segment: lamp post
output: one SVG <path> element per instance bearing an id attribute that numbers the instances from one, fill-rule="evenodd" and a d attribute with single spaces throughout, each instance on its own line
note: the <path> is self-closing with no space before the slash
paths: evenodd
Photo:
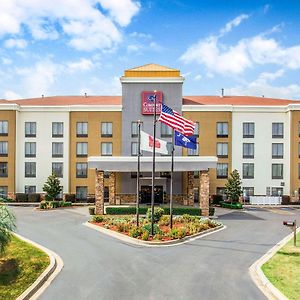
<path id="1" fill-rule="evenodd" d="M 137 192 L 136 198 L 137 196 L 136 203 L 136 220 L 137 228 L 139 225 L 139 205 L 140 199 L 139 194 L 140 176 L 140 141 L 141 122 L 139 119 L 138 122 L 138 147 L 137 152 L 138 160 L 137 177 Z"/>

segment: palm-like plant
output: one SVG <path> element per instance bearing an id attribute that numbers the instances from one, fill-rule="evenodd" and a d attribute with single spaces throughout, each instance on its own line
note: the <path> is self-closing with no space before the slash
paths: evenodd
<path id="1" fill-rule="evenodd" d="M 12 231 L 16 228 L 15 221 L 15 217 L 13 213 L 4 205 L 0 203 L 0 257 L 4 252 L 11 239 L 12 233 Z"/>

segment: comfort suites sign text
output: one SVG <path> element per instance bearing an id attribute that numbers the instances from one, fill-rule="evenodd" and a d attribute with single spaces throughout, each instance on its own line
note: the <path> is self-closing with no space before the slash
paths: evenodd
<path id="1" fill-rule="evenodd" d="M 163 93 L 160 91 L 155 92 L 155 93 L 152 91 L 143 91 L 142 94 L 142 114 L 145 115 L 150 115 L 154 113 L 154 101 L 156 96 L 156 113 L 159 114 L 161 113 L 161 107 L 163 100 Z"/>

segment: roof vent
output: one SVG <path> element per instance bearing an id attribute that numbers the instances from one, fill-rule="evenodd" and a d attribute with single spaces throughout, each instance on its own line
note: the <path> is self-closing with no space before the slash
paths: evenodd
<path id="1" fill-rule="evenodd" d="M 44 94 L 42 94 L 42 98 L 44 98 Z"/>
<path id="2" fill-rule="evenodd" d="M 221 97 L 224 97 L 224 88 L 222 88 L 221 91 Z"/>
<path id="3" fill-rule="evenodd" d="M 87 99 L 87 93 L 85 91 L 84 95 Z"/>

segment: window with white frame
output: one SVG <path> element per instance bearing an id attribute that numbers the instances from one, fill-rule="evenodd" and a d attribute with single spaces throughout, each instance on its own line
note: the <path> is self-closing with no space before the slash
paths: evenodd
<path id="1" fill-rule="evenodd" d="M 0 186 L 0 197 L 2 198 L 6 198 L 8 195 L 8 186 Z"/>
<path id="2" fill-rule="evenodd" d="M 197 142 L 197 145 L 196 149 L 192 149 L 188 148 L 187 151 L 187 155 L 190 156 L 198 156 L 199 154 L 199 145 Z"/>
<path id="3" fill-rule="evenodd" d="M 138 154 L 138 142 L 132 142 L 131 145 L 131 156 L 137 156 Z"/>
<path id="4" fill-rule="evenodd" d="M 217 143 L 217 157 L 223 158 L 227 158 L 228 156 L 228 143 Z"/>
<path id="5" fill-rule="evenodd" d="M 52 137 L 63 137 L 63 130 L 64 130 L 63 126 L 63 122 L 53 122 L 52 125 Z"/>
<path id="6" fill-rule="evenodd" d="M 113 144 L 110 142 L 105 142 L 101 143 L 101 155 L 104 156 L 112 156 L 112 150 Z"/>
<path id="7" fill-rule="evenodd" d="M 243 138 L 254 138 L 255 130 L 255 124 L 252 122 L 246 122 L 244 123 L 243 124 Z"/>
<path id="8" fill-rule="evenodd" d="M 52 157 L 63 157 L 63 142 L 53 142 L 52 145 Z"/>
<path id="9" fill-rule="evenodd" d="M 272 164 L 272 179 L 283 179 L 283 164 Z"/>
<path id="10" fill-rule="evenodd" d="M 0 177 L 8 177 L 8 163 L 6 162 L 0 162 Z"/>
<path id="11" fill-rule="evenodd" d="M 165 124 L 163 123 L 161 123 L 161 137 L 172 137 L 173 129 Z"/>
<path id="12" fill-rule="evenodd" d="M 36 142 L 25 142 L 25 157 L 36 157 Z"/>
<path id="13" fill-rule="evenodd" d="M 80 162 L 82 163 L 76 163 L 76 177 L 79 178 L 87 178 L 88 176 L 88 167 L 87 163 Z"/>
<path id="14" fill-rule="evenodd" d="M 36 135 L 37 129 L 36 122 L 25 122 L 25 137 L 36 137 Z"/>
<path id="15" fill-rule="evenodd" d="M 217 122 L 217 137 L 228 137 L 228 122 Z"/>
<path id="16" fill-rule="evenodd" d="M 283 138 L 284 136 L 284 124 L 282 123 L 272 123 L 272 138 Z"/>
<path id="17" fill-rule="evenodd" d="M 228 176 L 228 163 L 217 163 L 217 170 L 216 168 L 217 178 L 219 179 L 223 178 L 227 178 Z"/>
<path id="18" fill-rule="evenodd" d="M 254 177 L 254 163 L 243 163 L 243 179 L 253 179 Z"/>
<path id="19" fill-rule="evenodd" d="M 1 120 L 0 123 L 0 136 L 7 136 L 8 134 L 8 121 Z"/>
<path id="20" fill-rule="evenodd" d="M 254 187 L 243 187 L 243 191 L 244 199 L 245 202 L 249 202 L 250 201 L 250 197 L 253 196 L 254 196 Z"/>
<path id="21" fill-rule="evenodd" d="M 79 200 L 86 200 L 87 198 L 87 186 L 76 186 L 76 199 Z"/>
<path id="22" fill-rule="evenodd" d="M 77 122 L 76 125 L 76 136 L 79 137 L 88 137 L 88 122 Z"/>
<path id="23" fill-rule="evenodd" d="M 5 157 L 8 156 L 8 142 L 6 141 L 0 141 L 0 156 L 4 157 L 5 155 Z"/>
<path id="24" fill-rule="evenodd" d="M 283 143 L 272 143 L 272 158 L 283 158 Z"/>
<path id="25" fill-rule="evenodd" d="M 134 137 L 138 137 L 138 122 L 131 122 L 131 136 Z M 141 122 L 141 130 L 143 127 L 143 122 Z"/>
<path id="26" fill-rule="evenodd" d="M 52 165 L 52 173 L 56 175 L 59 178 L 63 178 L 63 163 L 61 162 L 53 162 Z"/>
<path id="27" fill-rule="evenodd" d="M 29 185 L 25 185 L 25 193 L 27 194 L 36 193 L 36 186 Z"/>
<path id="28" fill-rule="evenodd" d="M 36 177 L 36 162 L 25 162 L 25 177 Z"/>
<path id="29" fill-rule="evenodd" d="M 243 143 L 243 158 L 254 158 L 254 143 Z"/>
<path id="30" fill-rule="evenodd" d="M 112 127 L 113 126 L 112 122 L 102 122 L 101 125 L 101 137 L 111 137 L 113 136 L 113 132 Z"/>
<path id="31" fill-rule="evenodd" d="M 283 194 L 283 188 L 281 187 L 272 187 L 272 196 L 282 196 Z"/>
<path id="32" fill-rule="evenodd" d="M 88 153 L 88 143 L 86 142 L 78 142 L 76 145 L 76 156 L 79 157 L 87 157 Z"/>

